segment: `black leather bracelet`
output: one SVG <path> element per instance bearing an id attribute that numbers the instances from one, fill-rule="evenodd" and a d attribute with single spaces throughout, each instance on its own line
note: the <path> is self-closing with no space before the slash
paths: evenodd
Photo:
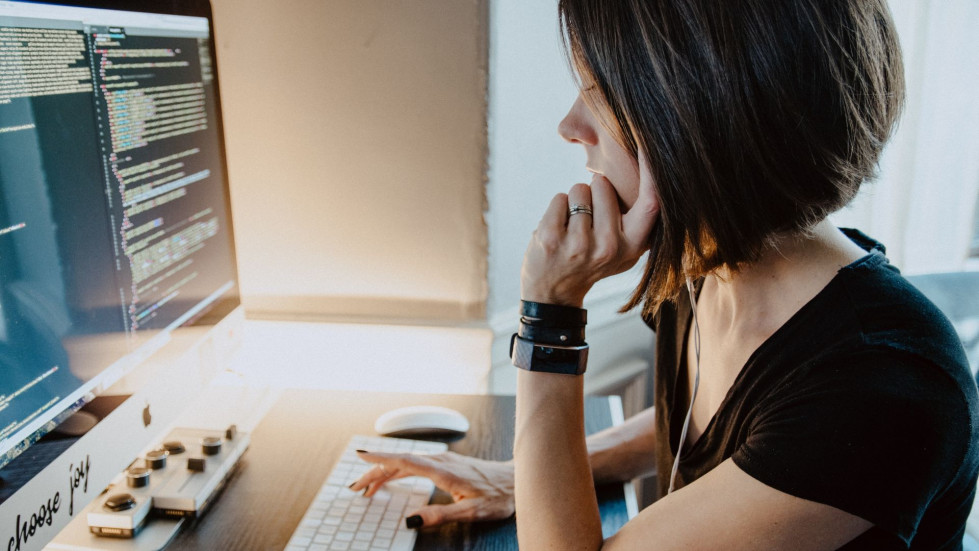
<path id="1" fill-rule="evenodd" d="M 568 306 L 548 304 L 521 300 L 521 316 L 528 319 L 530 325 L 540 325 L 552 327 L 575 327 L 587 325 L 587 309 Z"/>
<path id="2" fill-rule="evenodd" d="M 584 326 L 572 328 L 559 328 L 534 325 L 523 323 L 523 317 L 518 327 L 518 334 L 520 338 L 536 343 L 563 346 L 579 346 L 585 344 L 585 330 Z"/>

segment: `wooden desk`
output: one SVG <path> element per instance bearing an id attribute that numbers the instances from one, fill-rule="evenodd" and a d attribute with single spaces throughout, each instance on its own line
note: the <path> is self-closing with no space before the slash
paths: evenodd
<path id="1" fill-rule="evenodd" d="M 514 434 L 515 398 L 510 396 L 431 395 L 342 392 L 315 390 L 289 390 L 284 392 L 253 433 L 250 448 L 243 457 L 241 469 L 206 515 L 193 526 L 185 527 L 171 545 L 171 549 L 192 549 L 279 550 L 283 549 L 340 453 L 354 434 L 374 435 L 373 422 L 382 413 L 396 407 L 425 404 L 445 406 L 459 410 L 469 418 L 472 428 L 464 438 L 450 443 L 450 449 L 458 453 L 499 460 L 511 459 Z M 494 550 L 517 549 L 515 519 L 473 524 L 453 523 L 445 526 L 420 530 L 415 549 L 436 550 Z M 612 534 L 628 520 L 624 489 L 621 484 L 598 488 L 605 536 Z M 612 425 L 613 417 L 609 398 L 589 397 L 586 401 L 586 429 L 589 434 Z M 448 495 L 437 490 L 434 502 L 451 502 Z"/>

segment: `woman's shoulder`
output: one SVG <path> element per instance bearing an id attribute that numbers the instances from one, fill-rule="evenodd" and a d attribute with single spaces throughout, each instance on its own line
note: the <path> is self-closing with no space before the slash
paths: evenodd
<path id="1" fill-rule="evenodd" d="M 966 426 L 979 426 L 979 393 L 962 344 L 952 324 L 939 308 L 902 276 L 886 257 L 882 245 L 861 234 L 847 234 L 869 253 L 841 269 L 827 287 L 764 345 L 760 358 L 764 364 L 754 372 L 756 382 L 770 384 L 768 396 L 778 402 L 791 396 L 802 396 L 806 403 L 819 395 L 835 401 L 838 407 L 852 400 L 876 403 L 876 407 L 863 413 L 873 417 L 905 414 L 920 421 L 913 424 L 925 430 L 943 430 L 941 422 L 954 419 Z"/>
<path id="2" fill-rule="evenodd" d="M 952 371 L 972 377 L 965 351 L 953 325 L 940 309 L 915 287 L 879 252 L 872 252 L 864 258 L 842 269 L 834 282 L 836 289 L 833 297 L 838 303 L 832 305 L 839 319 L 853 324 L 859 348 L 866 347 L 898 350 L 916 356 Z"/>

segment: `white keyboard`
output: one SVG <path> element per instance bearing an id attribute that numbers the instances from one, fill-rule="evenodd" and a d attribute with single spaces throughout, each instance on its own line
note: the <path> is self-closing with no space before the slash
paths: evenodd
<path id="1" fill-rule="evenodd" d="M 411 551 L 416 538 L 416 531 L 405 527 L 405 515 L 426 504 L 434 491 L 434 485 L 428 478 L 410 477 L 388 482 L 371 498 L 363 497 L 361 493 L 351 490 L 347 487 L 373 466 L 358 458 L 355 450 L 360 449 L 376 452 L 415 453 L 438 453 L 448 449 L 445 443 L 357 435 L 353 437 L 326 479 L 290 540 L 285 551 L 311 551 L 344 550 L 366 551 L 383 550 Z"/>

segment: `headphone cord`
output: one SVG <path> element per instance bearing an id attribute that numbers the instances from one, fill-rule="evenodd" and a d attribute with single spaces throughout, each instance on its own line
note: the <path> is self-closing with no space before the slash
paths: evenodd
<path id="1" fill-rule="evenodd" d="M 673 492 L 677 473 L 684 445 L 686 441 L 689 425 L 691 420 L 694 402 L 696 398 L 700 379 L 700 336 L 699 325 L 697 315 L 697 306 L 694 294 L 693 284 L 689 275 L 686 279 L 686 285 L 691 306 L 693 319 L 694 339 L 695 363 L 695 372 L 694 383 L 691 395 L 690 404 L 683 425 L 671 474 L 668 494 Z"/>

